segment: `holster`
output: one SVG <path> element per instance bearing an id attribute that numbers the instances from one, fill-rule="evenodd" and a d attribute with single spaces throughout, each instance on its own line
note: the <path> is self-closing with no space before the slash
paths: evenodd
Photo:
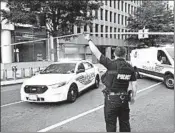
<path id="1" fill-rule="evenodd" d="M 102 91 L 104 95 L 105 96 L 106 96 L 111 92 L 106 88 L 102 90 Z"/>

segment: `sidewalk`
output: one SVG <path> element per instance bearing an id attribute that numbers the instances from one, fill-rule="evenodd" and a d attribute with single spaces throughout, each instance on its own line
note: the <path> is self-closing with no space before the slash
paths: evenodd
<path id="1" fill-rule="evenodd" d="M 1 86 L 11 85 L 16 84 L 20 84 L 24 82 L 24 80 L 28 79 L 30 78 L 24 78 L 26 79 L 21 79 L 11 80 L 1 81 Z M 106 71 L 106 69 L 103 65 L 99 64 L 94 64 L 95 66 L 99 68 L 99 72 L 101 73 L 105 71 Z"/>

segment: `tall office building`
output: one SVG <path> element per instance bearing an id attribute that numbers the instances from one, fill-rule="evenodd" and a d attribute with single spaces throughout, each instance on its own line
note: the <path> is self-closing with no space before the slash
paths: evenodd
<path id="1" fill-rule="evenodd" d="M 104 4 L 103 5 L 99 10 L 95 11 L 92 12 L 96 18 L 93 22 L 92 28 L 88 26 L 80 27 L 75 26 L 74 29 L 74 33 L 91 32 L 111 33 L 114 32 L 127 32 L 127 27 L 126 29 L 127 23 L 128 25 L 127 19 L 129 16 L 129 14 L 133 14 L 135 12 L 136 8 L 142 4 L 142 0 L 102 0 L 100 1 Z M 113 56 L 114 48 L 117 46 L 122 45 L 126 45 L 124 41 L 126 39 L 127 35 L 109 34 L 95 34 L 91 35 L 91 37 L 94 42 L 102 53 L 110 58 L 114 57 Z M 86 44 L 87 44 L 87 41 L 81 36 L 78 37 L 78 38 L 72 41 L 72 42 L 76 44 L 74 46 L 77 44 L 82 44 L 82 48 L 77 48 L 77 52 L 75 49 L 76 53 L 80 53 L 79 57 L 92 60 L 91 59 L 91 53 L 89 49 Z M 65 45 L 65 53 L 65 57 L 71 57 L 67 51 L 71 51 L 71 47 L 70 49 L 68 45 Z M 85 58 L 81 53 L 81 51 L 85 51 L 86 53 Z M 95 58 L 92 58 L 93 61 L 96 62 Z M 84 48 L 84 50 L 80 49 Z"/>

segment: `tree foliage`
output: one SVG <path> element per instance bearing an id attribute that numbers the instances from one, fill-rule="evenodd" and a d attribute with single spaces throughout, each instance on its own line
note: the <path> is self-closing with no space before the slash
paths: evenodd
<path id="1" fill-rule="evenodd" d="M 139 7 L 137 9 L 134 14 L 135 15 L 130 15 L 130 17 L 128 19 L 128 23 L 127 28 L 130 30 L 128 31 L 133 31 L 137 32 L 145 27 L 147 29 L 149 29 L 149 32 L 174 32 L 174 16 L 172 10 L 168 9 L 165 3 L 161 1 L 150 1 L 146 0 L 148 1 L 143 1 L 143 4 Z M 149 35 L 149 38 L 145 39 L 141 39 L 139 40 L 137 35 L 131 35 L 126 41 L 130 44 L 137 45 L 141 45 L 154 46 L 159 44 L 172 43 L 174 42 L 173 37 L 174 36 L 160 35 Z"/>
<path id="2" fill-rule="evenodd" d="M 95 17 L 90 13 L 94 10 L 98 10 L 102 3 L 100 2 L 93 2 L 90 0 L 8 0 L 8 6 L 10 10 L 10 13 L 9 11 L 1 10 L 2 16 L 6 19 L 13 23 L 30 24 L 39 27 L 46 25 L 47 32 L 48 30 L 52 36 L 58 36 L 73 33 L 72 29 L 74 25 L 80 26 L 85 25 L 90 25 L 92 21 Z"/>

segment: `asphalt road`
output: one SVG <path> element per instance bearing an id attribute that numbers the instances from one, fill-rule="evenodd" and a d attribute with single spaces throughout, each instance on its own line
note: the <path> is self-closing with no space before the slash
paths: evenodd
<path id="1" fill-rule="evenodd" d="M 102 92 L 101 92 L 104 86 L 101 84 L 99 89 L 95 89 L 91 88 L 83 93 L 77 100 L 76 102 L 71 104 L 66 102 L 56 103 L 42 103 L 38 104 L 34 103 L 20 102 L 20 83 L 19 85 L 5 86 L 1 88 L 1 132 L 35 132 L 39 131 L 46 132 L 44 131 L 51 132 L 105 132 L 105 126 L 103 114 L 103 102 L 104 98 Z M 164 84 L 157 84 L 160 82 L 149 79 L 139 79 L 138 82 L 138 92 L 137 99 L 134 105 L 130 105 L 130 113 L 131 127 L 133 132 L 174 132 L 174 91 L 165 88 Z"/>

